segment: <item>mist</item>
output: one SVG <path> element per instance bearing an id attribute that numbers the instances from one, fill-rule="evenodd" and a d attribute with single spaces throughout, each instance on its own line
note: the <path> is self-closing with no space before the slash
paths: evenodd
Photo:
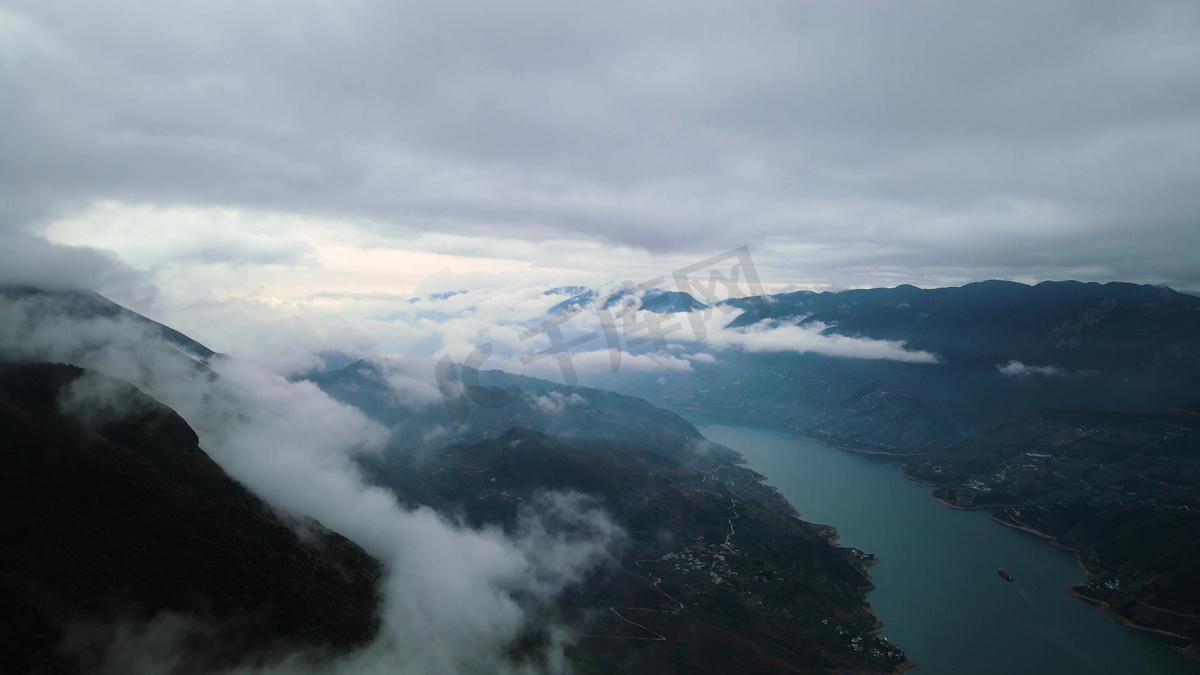
<path id="1" fill-rule="evenodd" d="M 572 639 L 569 629 L 546 619 L 556 595 L 611 559 L 624 534 L 598 505 L 577 494 L 548 494 L 524 511 L 515 531 L 469 528 L 427 508 L 403 508 L 389 490 L 368 484 L 354 457 L 383 451 L 391 434 L 355 408 L 333 400 L 311 382 L 287 380 L 249 362 L 217 358 L 202 364 L 152 335 L 144 325 L 121 319 L 78 320 L 50 311 L 45 301 L 16 300 L 0 307 L 0 355 L 7 359 L 65 361 L 130 383 L 178 412 L 199 435 L 201 447 L 230 474 L 284 515 L 311 517 L 356 542 L 387 566 L 381 582 L 380 632 L 371 645 L 335 659 L 312 653 L 293 653 L 273 659 L 270 665 L 250 664 L 236 670 L 249 673 L 448 673 L 471 672 L 519 673 L 564 672 L 568 667 L 562 652 Z M 169 672 L 184 656 L 169 645 L 185 644 L 180 632 L 204 630 L 188 618 L 159 617 L 154 624 L 112 630 L 104 671 L 121 673 L 138 653 L 137 672 Z M 127 414 L 116 400 L 121 388 L 102 378 L 83 378 L 62 396 L 60 408 L 92 419 Z M 510 654 L 514 640 L 532 633 L 542 636 L 535 653 L 517 660 Z"/>
<path id="2" fill-rule="evenodd" d="M 937 363 L 941 360 L 935 353 L 907 350 L 904 342 L 842 335 L 826 331 L 833 327 L 817 321 L 805 324 L 767 322 L 743 329 L 723 329 L 708 336 L 707 342 L 717 348 L 740 348 L 747 352 L 783 352 L 808 353 L 847 358 L 875 359 L 922 363 Z"/>

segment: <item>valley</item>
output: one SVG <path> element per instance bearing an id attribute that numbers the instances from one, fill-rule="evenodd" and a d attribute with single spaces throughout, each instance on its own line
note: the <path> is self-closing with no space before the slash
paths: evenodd
<path id="1" fill-rule="evenodd" d="M 525 429 L 513 429 L 492 440 L 440 449 L 435 458 L 393 455 L 371 469 L 377 480 L 408 500 L 460 515 L 474 526 L 519 527 L 521 513 L 554 492 L 571 491 L 596 499 L 613 515 L 629 537 L 612 567 L 565 595 L 558 609 L 582 637 L 573 649 L 583 672 L 822 672 L 830 668 L 847 668 L 859 672 L 894 672 L 907 661 L 900 647 L 879 640 L 877 623 L 864 606 L 863 590 L 872 587 L 865 572 L 871 557 L 856 550 L 830 546 L 835 530 L 797 520 L 791 505 L 755 473 L 731 463 L 708 464 L 702 469 L 676 462 L 642 448 L 609 442 L 558 439 Z"/>
<path id="2" fill-rule="evenodd" d="M 1200 597 L 1198 559 L 1200 551 L 1200 455 L 1200 408 L 1183 407 L 1164 410 L 1112 411 L 1052 411 L 1005 426 L 963 444 L 938 451 L 904 466 L 904 475 L 939 487 L 933 497 L 950 507 L 992 509 L 997 522 L 1030 531 L 1076 553 L 1088 579 L 1070 590 L 1073 594 L 1102 604 L 1107 611 L 1131 625 L 1187 638 L 1194 643 L 1200 636 Z"/>

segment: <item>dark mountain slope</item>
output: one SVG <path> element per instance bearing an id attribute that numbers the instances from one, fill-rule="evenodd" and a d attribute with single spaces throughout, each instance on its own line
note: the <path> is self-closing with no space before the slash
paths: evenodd
<path id="1" fill-rule="evenodd" d="M 579 673 L 762 673 L 893 672 L 906 660 L 898 648 L 874 637 L 878 624 L 864 604 L 863 589 L 870 587 L 863 564 L 874 559 L 856 550 L 829 545 L 830 528 L 800 521 L 786 500 L 760 482 L 761 476 L 729 462 L 698 471 L 644 449 L 614 442 L 554 438 L 529 429 L 515 428 L 481 442 L 445 447 L 430 455 L 392 454 L 370 470 L 375 479 L 409 501 L 456 513 L 475 526 L 517 527 L 523 509 L 545 497 L 547 491 L 578 491 L 596 500 L 630 537 L 614 565 L 561 597 L 557 609 L 576 632 L 597 637 L 580 637 L 572 653 Z M 859 652 L 850 641 L 857 637 L 865 646 Z"/>
<path id="2" fill-rule="evenodd" d="M 1087 583 L 1074 589 L 1076 595 L 1107 604 L 1110 611 L 1135 624 L 1176 634 L 1200 643 L 1200 454 L 1200 404 L 1157 411 L 1058 410 L 1009 424 L 904 466 L 908 476 L 943 487 L 933 494 L 944 503 L 961 508 L 998 507 L 993 517 L 1002 523 L 1035 531 L 1076 552 L 1089 577 Z"/>
<path id="3" fill-rule="evenodd" d="M 784 320 L 804 317 L 803 322 L 821 322 L 832 326 L 830 332 L 906 342 L 909 349 L 935 352 L 954 365 L 991 367 L 1011 360 L 1040 365 L 1054 365 L 1070 370 L 1118 371 L 1133 368 L 1173 368 L 1179 363 L 1200 364 L 1200 299 L 1163 287 L 1122 283 L 1043 282 L 1033 286 L 1007 281 L 986 281 L 953 288 L 921 289 L 911 286 L 826 293 L 795 293 L 770 296 L 771 319 Z M 743 327 L 759 321 L 753 301 L 734 301 L 747 311 L 732 324 Z"/>
<path id="4" fill-rule="evenodd" d="M 664 314 L 677 313 L 684 313 L 706 309 L 707 305 L 697 300 L 687 292 L 668 291 L 646 298 L 638 309 Z"/>
<path id="5" fill-rule="evenodd" d="M 922 452 L 1048 408 L 1148 408 L 1200 398 L 1200 299 L 1167 288 L 1120 283 L 1045 282 L 1035 286 L 993 280 L 956 288 L 920 289 L 911 286 L 826 293 L 801 292 L 770 296 L 771 320 L 823 328 L 824 333 L 904 342 L 907 349 L 935 353 L 940 363 L 908 363 L 878 359 L 832 357 L 814 353 L 715 351 L 716 363 L 692 362 L 692 371 L 667 375 L 626 373 L 591 378 L 590 383 L 673 405 L 781 422 L 836 445 L 892 452 Z M 750 300 L 732 302 L 747 311 L 733 323 L 745 327 L 760 320 Z"/>
<path id="6" fill-rule="evenodd" d="M 699 466 L 716 460 L 727 461 L 734 457 L 731 452 L 705 440 L 691 424 L 674 413 L 660 409 L 643 399 L 600 389 L 565 385 L 495 370 L 480 371 L 460 365 L 449 377 L 464 384 L 504 391 L 508 404 L 495 407 L 481 405 L 465 395 L 459 403 L 467 409 L 465 424 L 450 435 L 437 436 L 443 441 L 477 440 L 500 434 L 514 426 L 528 427 L 551 435 L 585 439 L 618 441 L 646 448 L 678 462 Z M 361 409 L 373 419 L 395 430 L 397 445 L 408 448 L 420 447 L 423 437 L 432 430 L 450 426 L 443 402 L 424 405 L 408 400 L 400 400 L 390 387 L 381 366 L 364 361 L 359 361 L 342 369 L 310 377 L 330 396 Z"/>
<path id="7" fill-rule="evenodd" d="M 125 308 L 92 291 L 62 290 L 46 290 L 29 287 L 0 287 L 0 300 L 7 302 L 32 302 L 40 311 L 42 316 L 58 316 L 75 320 L 108 319 L 116 321 L 128 321 L 143 328 L 152 336 L 166 341 L 197 360 L 204 361 L 220 355 L 197 341 L 178 331 Z"/>
<path id="8" fill-rule="evenodd" d="M 197 615 L 219 627 L 212 643 L 201 649 L 217 664 L 278 643 L 345 648 L 368 641 L 376 627 L 375 562 L 353 543 L 312 523 L 320 542 L 308 547 L 259 500 L 223 472 L 198 446 L 196 435 L 178 415 L 127 384 L 70 366 L 54 364 L 0 365 L 0 572 L 0 653 L 5 654 L 6 672 L 88 670 L 86 655 L 76 664 L 54 653 L 54 644 L 65 629 L 77 624 L 146 619 L 167 610 Z M 67 390 L 84 377 L 103 386 L 123 417 L 83 421 L 59 412 Z"/>

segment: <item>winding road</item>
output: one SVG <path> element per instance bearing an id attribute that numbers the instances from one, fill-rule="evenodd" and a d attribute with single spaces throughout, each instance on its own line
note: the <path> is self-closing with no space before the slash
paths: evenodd
<path id="1" fill-rule="evenodd" d="M 662 588 L 662 579 L 647 573 L 645 578 L 622 567 L 622 571 L 644 581 L 649 581 L 656 590 L 669 600 L 678 606 L 673 609 L 661 609 L 642 607 L 610 606 L 608 610 L 626 623 L 637 627 L 651 634 L 653 637 L 641 636 L 607 635 L 588 634 L 576 633 L 576 637 L 600 639 L 618 639 L 652 641 L 665 641 L 669 639 L 644 625 L 631 620 L 622 614 L 620 610 L 629 611 L 640 611 L 678 615 L 685 607 L 682 602 L 666 593 Z M 723 548 L 729 547 L 730 538 L 736 533 L 732 522 L 740 516 L 734 507 L 740 502 L 731 496 L 729 508 L 733 515 L 727 520 L 730 529 L 723 543 Z M 665 562 L 664 557 L 652 559 L 639 560 L 634 563 L 640 572 L 644 563 Z M 691 490 L 695 492 L 702 492 L 716 495 L 724 499 L 725 495 L 707 490 Z"/>

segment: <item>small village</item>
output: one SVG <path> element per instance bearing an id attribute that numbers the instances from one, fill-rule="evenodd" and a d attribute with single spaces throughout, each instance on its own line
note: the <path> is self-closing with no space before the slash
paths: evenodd
<path id="1" fill-rule="evenodd" d="M 673 568 L 686 575 L 696 571 L 703 575 L 703 570 L 707 569 L 710 582 L 715 585 L 726 583 L 736 577 L 739 573 L 730 569 L 730 559 L 741 555 L 741 550 L 730 543 L 719 544 L 698 544 L 686 546 L 679 552 L 671 552 L 662 556 L 658 561 L 676 561 Z"/>

